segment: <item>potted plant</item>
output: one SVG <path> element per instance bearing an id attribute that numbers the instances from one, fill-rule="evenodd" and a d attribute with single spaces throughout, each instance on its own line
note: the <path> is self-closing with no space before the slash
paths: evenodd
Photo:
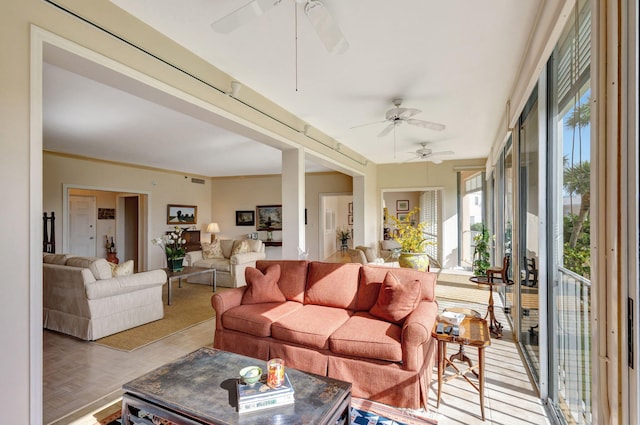
<path id="1" fill-rule="evenodd" d="M 152 239 L 152 243 L 161 247 L 165 253 L 167 260 L 167 266 L 171 272 L 182 271 L 184 267 L 183 262 L 186 252 L 185 246 L 186 240 L 182 236 L 183 230 L 177 226 L 175 226 L 173 231 L 159 237 Z"/>
<path id="2" fill-rule="evenodd" d="M 425 250 L 427 245 L 434 244 L 426 239 L 426 229 L 428 224 L 424 222 L 415 223 L 415 218 L 421 209 L 414 207 L 406 216 L 404 220 L 400 220 L 395 215 L 390 217 L 396 229 L 393 239 L 400 244 L 400 255 L 398 259 L 400 267 L 412 268 L 427 272 L 429 265 L 429 257 Z"/>
<path id="3" fill-rule="evenodd" d="M 348 249 L 348 241 L 351 237 L 350 231 L 347 229 L 337 229 L 336 234 L 337 232 L 337 237 L 341 242 L 341 249 Z"/>

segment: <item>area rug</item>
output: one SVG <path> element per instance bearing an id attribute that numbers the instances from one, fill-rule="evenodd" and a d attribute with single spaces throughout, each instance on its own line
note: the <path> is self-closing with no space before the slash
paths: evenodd
<path id="1" fill-rule="evenodd" d="M 405 409 L 400 409 L 369 400 L 357 398 L 352 398 L 351 409 L 351 423 L 359 425 L 437 425 L 438 422 L 430 412 L 418 412 Z M 97 420 L 96 425 L 121 425 L 121 419 L 120 404 L 116 403 L 95 415 Z M 169 421 L 156 419 L 156 421 L 148 423 L 166 425 L 175 425 Z M 267 409 L 264 413 L 268 413 Z"/>
<path id="2" fill-rule="evenodd" d="M 172 288 L 172 305 L 166 305 L 166 288 L 163 288 L 164 318 L 153 322 L 96 340 L 96 344 L 124 351 L 132 351 L 139 348 L 215 317 L 215 312 L 211 306 L 212 286 L 184 283 L 180 289 L 175 282 Z M 225 289 L 217 288 L 218 292 Z"/>

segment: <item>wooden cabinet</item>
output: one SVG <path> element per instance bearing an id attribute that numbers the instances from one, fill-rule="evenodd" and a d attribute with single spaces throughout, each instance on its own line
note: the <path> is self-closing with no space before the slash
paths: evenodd
<path id="1" fill-rule="evenodd" d="M 196 251 L 201 250 L 201 234 L 200 230 L 183 230 L 182 236 L 186 242 L 185 246 L 186 252 Z M 167 234 L 171 233 L 171 231 L 167 231 Z"/>

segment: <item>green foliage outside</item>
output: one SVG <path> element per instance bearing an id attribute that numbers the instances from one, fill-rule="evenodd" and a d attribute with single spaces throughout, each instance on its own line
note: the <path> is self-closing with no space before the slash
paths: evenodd
<path id="1" fill-rule="evenodd" d="M 479 276 L 485 276 L 488 268 L 490 267 L 490 256 L 489 247 L 490 237 L 487 228 L 481 223 L 481 230 L 473 239 L 475 244 L 472 267 L 474 275 Z"/>

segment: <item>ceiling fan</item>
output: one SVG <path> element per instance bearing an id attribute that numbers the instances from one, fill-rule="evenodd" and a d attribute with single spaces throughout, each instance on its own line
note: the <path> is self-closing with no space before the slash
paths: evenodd
<path id="1" fill-rule="evenodd" d="M 396 127 L 405 122 L 412 125 L 437 131 L 443 131 L 446 127 L 445 125 L 437 123 L 411 118 L 423 111 L 413 108 L 401 108 L 403 98 L 395 98 L 391 101 L 395 107 L 387 111 L 385 115 L 385 120 L 353 127 L 354 128 L 385 122 L 389 122 L 389 125 L 382 130 L 378 135 L 378 137 L 384 137 Z"/>
<path id="2" fill-rule="evenodd" d="M 335 20 L 321 0 L 293 0 L 298 4 L 303 4 L 305 13 L 327 51 L 334 55 L 344 53 L 349 47 L 348 43 Z M 254 18 L 260 16 L 270 9 L 282 3 L 282 0 L 253 0 L 211 24 L 214 31 L 221 33 L 229 33 L 252 20 Z"/>
<path id="3" fill-rule="evenodd" d="M 442 163 L 441 159 L 437 158 L 437 156 L 454 154 L 454 151 L 445 151 L 433 152 L 432 149 L 426 147 L 427 143 L 423 142 L 419 144 L 423 147 L 413 152 L 409 152 L 416 156 L 404 162 L 415 160 L 424 160 L 432 162 L 436 164 Z"/>

